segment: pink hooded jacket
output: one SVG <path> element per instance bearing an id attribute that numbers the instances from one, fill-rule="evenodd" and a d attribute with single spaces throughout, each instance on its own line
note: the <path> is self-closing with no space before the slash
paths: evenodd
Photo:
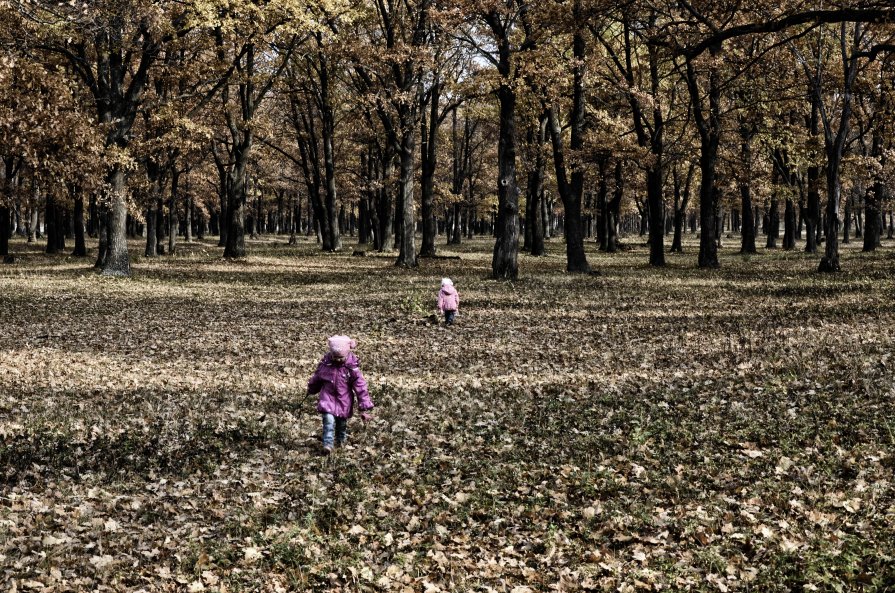
<path id="1" fill-rule="evenodd" d="M 332 353 L 327 353 L 320 362 L 315 372 L 308 383 L 308 393 L 312 394 L 319 393 L 317 412 L 328 413 L 341 418 L 349 418 L 353 415 L 354 399 L 356 395 L 359 409 L 363 411 L 372 409 L 374 405 L 369 395 L 366 381 L 359 368 L 359 361 L 354 353 L 348 352 L 344 362 L 336 363 L 332 358 Z"/>
<path id="2" fill-rule="evenodd" d="M 460 298 L 458 293 L 454 287 L 452 282 L 446 279 L 447 283 L 443 282 L 440 290 L 438 296 L 437 304 L 438 308 L 441 312 L 448 311 L 457 311 L 459 308 Z"/>

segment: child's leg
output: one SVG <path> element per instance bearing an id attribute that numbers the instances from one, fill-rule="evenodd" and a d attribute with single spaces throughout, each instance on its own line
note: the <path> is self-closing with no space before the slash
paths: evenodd
<path id="1" fill-rule="evenodd" d="M 340 446 L 344 444 L 347 438 L 347 419 L 345 418 L 335 417 L 335 442 L 336 446 Z"/>
<path id="2" fill-rule="evenodd" d="M 454 311 L 445 311 L 445 321 L 447 325 L 452 325 L 454 321 L 454 318 L 456 314 L 456 313 L 455 309 Z"/>
<path id="3" fill-rule="evenodd" d="M 332 414 L 324 413 L 321 414 L 322 420 L 322 427 L 323 425 L 322 435 L 323 447 L 326 448 L 332 449 L 334 444 L 334 431 L 336 420 Z"/>

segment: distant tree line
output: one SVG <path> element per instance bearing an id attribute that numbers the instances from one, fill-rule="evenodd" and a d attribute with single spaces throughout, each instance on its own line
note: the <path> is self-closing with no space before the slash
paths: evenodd
<path id="1" fill-rule="evenodd" d="M 838 271 L 840 244 L 860 237 L 867 252 L 893 233 L 893 85 L 895 81 L 895 10 L 888 3 L 856 1 L 841 5 L 782 1 L 726 4 L 652 1 L 402 0 L 286 0 L 276 3 L 212 0 L 63 3 L 34 0 L 0 5 L 0 255 L 9 255 L 9 239 L 17 233 L 33 241 L 45 238 L 49 254 L 67 249 L 86 257 L 86 236 L 98 239 L 95 264 L 104 274 L 129 275 L 128 238 L 144 237 L 146 258 L 175 253 L 178 241 L 215 235 L 228 259 L 247 255 L 246 238 L 261 234 L 312 235 L 326 252 L 342 250 L 344 236 L 380 251 L 394 251 L 397 265 L 416 267 L 419 257 L 436 256 L 438 242 L 456 244 L 476 234 L 494 236 L 492 275 L 506 280 L 517 277 L 519 251 L 543 256 L 546 238 L 563 235 L 568 272 L 590 273 L 584 245 L 593 240 L 607 253 L 619 248 L 620 232 L 646 235 L 651 266 L 663 266 L 667 251 L 682 251 L 684 232 L 699 233 L 698 267 L 716 267 L 723 234 L 737 233 L 741 253 L 753 253 L 760 234 L 768 247 L 818 252 L 820 272 Z"/>

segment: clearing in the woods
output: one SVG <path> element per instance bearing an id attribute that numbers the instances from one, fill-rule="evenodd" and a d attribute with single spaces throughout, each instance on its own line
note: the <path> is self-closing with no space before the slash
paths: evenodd
<path id="1" fill-rule="evenodd" d="M 780 250 L 742 258 L 728 238 L 718 271 L 697 270 L 693 242 L 664 269 L 650 268 L 645 245 L 608 256 L 588 247 L 588 260 L 600 275 L 568 275 L 562 242 L 553 241 L 548 258 L 520 257 L 520 280 L 513 283 L 490 281 L 492 241 L 478 240 L 438 252 L 462 259 L 422 259 L 413 271 L 394 267 L 395 255 L 320 254 L 314 243 L 250 242 L 247 260 L 228 263 L 213 243 L 181 244 L 175 258 L 141 259 L 135 242 L 132 279 L 99 277 L 83 259 L 45 256 L 14 241 L 15 263 L 0 268 L 0 582 L 12 590 L 185 591 L 656 591 L 889 591 L 895 588 L 895 440 L 893 332 L 895 325 L 895 261 L 890 240 L 874 255 L 843 245 L 842 273 L 819 275 L 816 256 Z M 327 458 L 319 455 L 320 422 L 312 397 L 302 403 L 307 380 L 334 333 L 353 336 L 377 408 L 369 426 L 351 420 L 350 446 Z M 452 277 L 463 299 L 454 328 L 431 322 L 441 277 Z"/>

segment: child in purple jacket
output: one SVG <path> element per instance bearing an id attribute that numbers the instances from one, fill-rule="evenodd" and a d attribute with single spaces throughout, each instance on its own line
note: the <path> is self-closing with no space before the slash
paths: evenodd
<path id="1" fill-rule="evenodd" d="M 347 437 L 347 420 L 353 415 L 354 399 L 356 395 L 361 418 L 366 423 L 372 416 L 366 412 L 375 407 L 369 395 L 366 381 L 360 370 L 358 357 L 351 351 L 356 347 L 356 341 L 347 336 L 337 335 L 328 339 L 329 352 L 323 357 L 308 384 L 308 394 L 319 394 L 317 409 L 321 414 L 323 427 L 323 455 L 330 455 L 334 446 L 343 446 Z"/>
<path id="2" fill-rule="evenodd" d="M 460 297 L 454 286 L 453 281 L 449 278 L 443 278 L 441 282 L 441 288 L 438 295 L 437 304 L 438 309 L 444 314 L 446 325 L 452 325 L 459 307 Z"/>

